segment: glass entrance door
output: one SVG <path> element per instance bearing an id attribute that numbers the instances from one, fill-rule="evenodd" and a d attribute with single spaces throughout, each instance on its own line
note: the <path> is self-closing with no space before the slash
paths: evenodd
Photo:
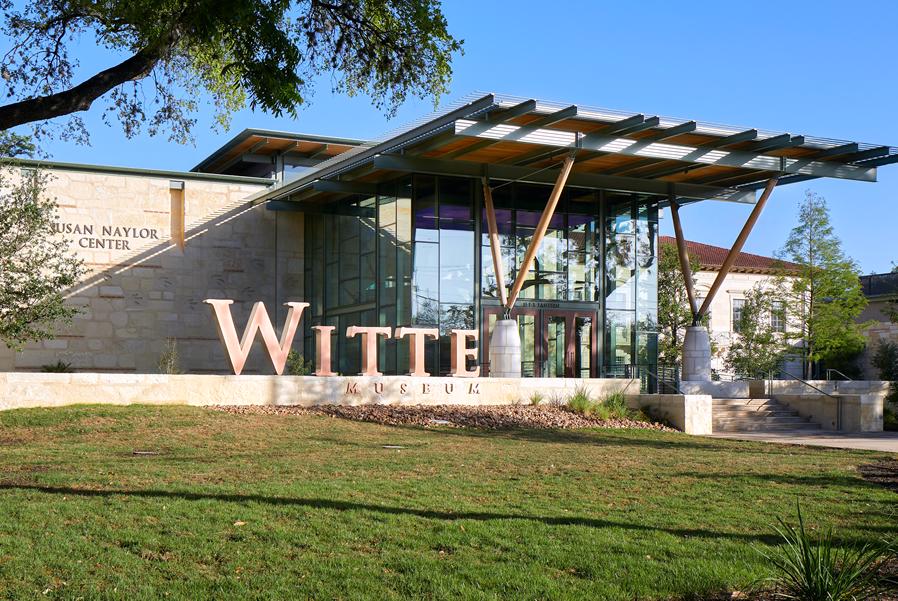
<path id="1" fill-rule="evenodd" d="M 597 333 L 597 315 L 596 311 L 550 309 L 515 309 L 511 315 L 517 321 L 521 338 L 522 376 L 527 377 L 552 377 L 585 378 L 592 377 L 596 371 Z M 482 342 L 485 363 L 483 373 L 488 374 L 489 338 L 494 326 L 503 311 L 498 307 L 486 307 L 484 311 Z"/>
<path id="2" fill-rule="evenodd" d="M 542 312 L 546 344 L 545 371 L 544 377 L 588 378 L 593 375 L 596 356 L 596 312 L 575 310 L 547 310 Z"/>

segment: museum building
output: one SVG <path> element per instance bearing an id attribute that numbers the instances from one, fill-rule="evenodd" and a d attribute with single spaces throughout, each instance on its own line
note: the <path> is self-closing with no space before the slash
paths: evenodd
<path id="1" fill-rule="evenodd" d="M 57 232 L 84 261 L 88 273 L 66 296 L 80 313 L 51 340 L 30 344 L 22 352 L 0 351 L 0 370 L 38 370 L 62 360 L 76 370 L 151 373 L 175 340 L 182 370 L 193 373 L 228 373 L 228 363 L 205 298 L 229 299 L 240 332 L 254 302 L 263 301 L 277 329 L 285 322 L 285 301 L 308 302 L 293 347 L 314 363 L 316 350 L 314 325 L 334 325 L 331 343 L 334 371 L 347 376 L 361 372 L 361 344 L 345 334 L 349 326 L 437 327 L 440 337 L 426 342 L 425 365 L 434 376 L 450 373 L 450 330 L 479 331 L 477 360 L 482 375 L 490 375 L 490 336 L 497 319 L 516 319 L 521 342 L 521 375 L 539 377 L 634 377 L 657 370 L 657 274 L 660 213 L 671 210 L 679 229 L 678 206 L 705 200 L 762 205 L 774 186 L 827 176 L 875 182 L 877 166 L 898 161 L 897 148 L 487 94 L 470 97 L 379 140 L 367 141 L 249 129 L 240 133 L 187 172 L 28 161 L 12 169 L 45 168 L 51 176 L 49 189 L 60 205 Z M 409 344 L 396 338 L 379 337 L 378 366 L 386 375 L 408 372 Z M 272 373 L 263 351 L 252 353 L 243 373 Z"/>

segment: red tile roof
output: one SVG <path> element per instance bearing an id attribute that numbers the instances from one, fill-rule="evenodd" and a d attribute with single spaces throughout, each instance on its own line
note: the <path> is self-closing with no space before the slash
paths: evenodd
<path id="1" fill-rule="evenodd" d="M 775 273 L 783 270 L 790 271 L 795 271 L 800 267 L 796 264 L 770 257 L 740 252 L 732 267 L 732 271 L 760 273 Z M 686 245 L 690 258 L 695 258 L 704 270 L 716 271 L 721 267 L 730 249 L 687 240 Z M 661 245 L 670 245 L 675 247 L 676 241 L 674 237 L 668 236 L 660 236 Z"/>

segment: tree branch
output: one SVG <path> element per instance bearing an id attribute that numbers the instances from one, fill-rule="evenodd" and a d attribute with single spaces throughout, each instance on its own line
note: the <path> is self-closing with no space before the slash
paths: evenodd
<path id="1" fill-rule="evenodd" d="M 9 104 L 0 107 L 0 131 L 31 122 L 46 120 L 76 112 L 87 110 L 96 99 L 123 83 L 144 78 L 149 74 L 169 49 L 171 49 L 180 37 L 180 33 L 172 32 L 158 43 L 142 49 L 126 60 L 89 78 L 80 84 L 67 90 L 44 96 L 40 96 Z"/>

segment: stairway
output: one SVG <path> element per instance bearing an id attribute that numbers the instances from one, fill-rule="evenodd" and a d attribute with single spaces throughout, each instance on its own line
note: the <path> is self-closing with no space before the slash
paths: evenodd
<path id="1" fill-rule="evenodd" d="M 713 399 L 712 408 L 713 432 L 722 432 L 782 431 L 787 430 L 820 430 L 820 425 L 812 422 L 777 401 L 773 399 L 763 398 L 759 399 Z"/>

